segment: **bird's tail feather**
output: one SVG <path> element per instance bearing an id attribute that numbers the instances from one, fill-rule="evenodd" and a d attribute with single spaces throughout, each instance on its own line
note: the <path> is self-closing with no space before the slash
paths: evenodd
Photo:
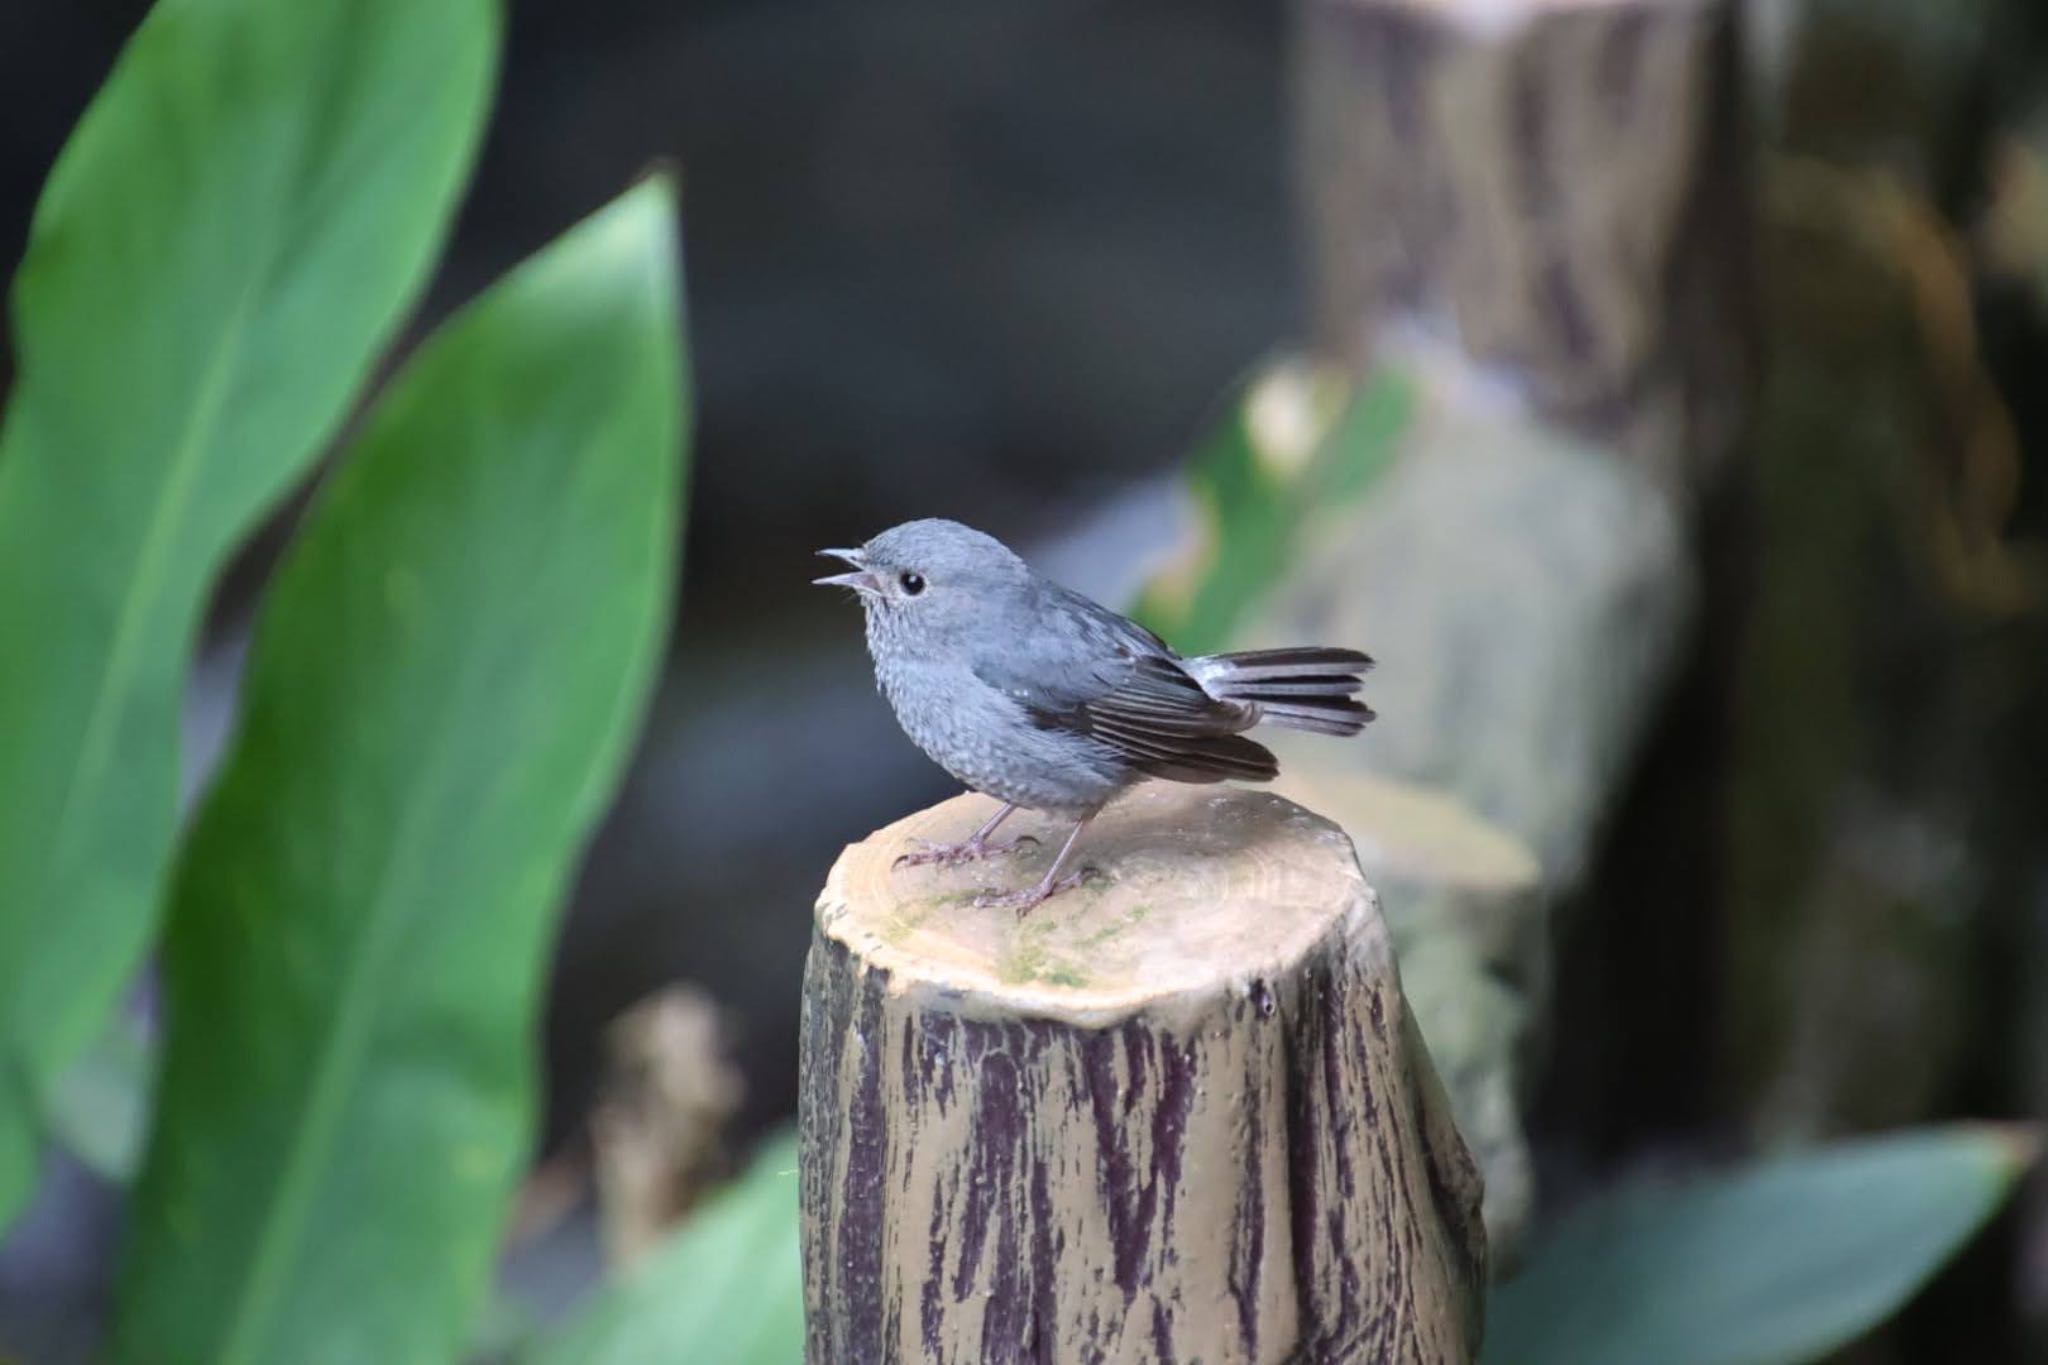
<path id="1" fill-rule="evenodd" d="M 1220 700 L 1257 704 L 1261 720 L 1289 728 L 1341 736 L 1356 735 L 1375 714 L 1354 696 L 1363 686 L 1362 675 L 1373 666 L 1370 657 L 1355 650 L 1311 646 L 1220 654 L 1187 661 L 1190 671 L 1210 694 Z"/>

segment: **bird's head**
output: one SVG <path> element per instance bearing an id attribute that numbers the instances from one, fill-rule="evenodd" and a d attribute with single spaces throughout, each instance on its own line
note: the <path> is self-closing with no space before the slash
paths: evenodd
<path id="1" fill-rule="evenodd" d="M 951 520 L 929 519 L 905 523 L 880 533 L 858 548 L 820 551 L 848 563 L 851 571 L 814 579 L 817 585 L 848 587 L 858 594 L 872 627 L 886 625 L 892 630 L 939 636 L 967 621 L 984 618 L 988 607 L 1031 582 L 1030 572 L 1021 559 L 995 538 Z"/>

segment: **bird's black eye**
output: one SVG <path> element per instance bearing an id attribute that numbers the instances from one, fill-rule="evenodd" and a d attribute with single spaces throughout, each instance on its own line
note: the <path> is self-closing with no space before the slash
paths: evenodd
<path id="1" fill-rule="evenodd" d="M 905 594 L 909 596 L 915 596 L 920 594 L 924 591 L 926 584 L 922 576 L 914 572 L 906 571 L 899 575 L 899 583 Z"/>

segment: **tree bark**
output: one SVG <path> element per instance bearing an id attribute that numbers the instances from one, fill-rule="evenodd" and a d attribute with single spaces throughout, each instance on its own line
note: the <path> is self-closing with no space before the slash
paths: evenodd
<path id="1" fill-rule="evenodd" d="M 1734 0 L 1296 0 L 1299 161 L 1319 343 L 1356 364 L 1394 335 L 1444 344 L 1486 382 L 1542 418 L 1639 459 L 1676 487 L 1695 482 L 1721 462 L 1741 418 L 1749 363 L 1745 319 L 1749 209 L 1741 148 L 1739 50 Z"/>
<path id="2" fill-rule="evenodd" d="M 1113 805 L 1085 834 L 1081 854 L 1101 875 L 1023 918 L 970 904 L 977 887 L 1022 885 L 1050 855 L 1062 828 L 1023 814 L 1010 821 L 1044 841 L 1034 852 L 955 869 L 892 869 L 912 838 L 960 840 L 993 809 L 983 797 L 961 797 L 889 827 L 842 855 L 820 899 L 805 986 L 800 1121 L 808 1350 L 810 1365 L 886 1362 L 1467 1362 L 1476 1355 L 1486 1263 L 1478 1180 L 1410 1018 L 1375 897 L 1341 831 L 1271 794 L 1149 785 Z"/>

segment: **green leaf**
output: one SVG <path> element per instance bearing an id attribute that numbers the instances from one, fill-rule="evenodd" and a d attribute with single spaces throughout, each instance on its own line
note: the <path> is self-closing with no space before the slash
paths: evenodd
<path id="1" fill-rule="evenodd" d="M 47 1102 L 46 1121 L 52 1138 L 98 1176 L 111 1184 L 125 1184 L 136 1172 L 147 1122 L 156 1059 L 136 1022 L 118 1020 L 69 1067 L 54 1086 Z"/>
<path id="2" fill-rule="evenodd" d="M 602 1294 L 572 1322 L 521 1359 L 521 1365 L 648 1365 L 672 1361 L 703 1365 L 791 1365 L 805 1357 L 795 1135 L 789 1132 L 766 1146 L 740 1181 L 707 1201 L 664 1246 Z"/>
<path id="3" fill-rule="evenodd" d="M 609 800 L 658 665 L 678 539 L 682 394 L 676 235 L 670 188 L 657 180 L 634 191 L 526 264 L 431 339 L 378 407 L 280 570 L 254 636 L 241 731 L 181 861 L 164 963 L 169 1023 L 157 1121 L 137 1188 L 114 1359 L 153 1365 L 448 1361 L 456 1356 L 486 1283 L 507 1201 L 530 1142 L 537 998 L 560 904 L 590 830 Z"/>
<path id="4" fill-rule="evenodd" d="M 1360 387 L 1335 374 L 1282 365 L 1256 379 L 1231 401 L 1228 417 L 1190 456 L 1187 478 L 1202 524 L 1196 561 L 1148 586 L 1134 612 L 1187 654 L 1209 652 L 1229 647 L 1242 620 L 1292 569 L 1302 541 L 1329 512 L 1361 497 L 1391 462 L 1411 418 L 1414 397 L 1406 381 L 1384 370 Z"/>
<path id="5" fill-rule="evenodd" d="M 2034 1140 L 2012 1130 L 1962 1126 L 1842 1143 L 1679 1185 L 1633 1184 L 1604 1197 L 1568 1220 L 1536 1250 L 1526 1271 L 1494 1293 L 1483 1359 L 1510 1365 L 1787 1365 L 1814 1360 L 1854 1339 L 1897 1310 L 1995 1212 L 2033 1158 Z"/>
<path id="6" fill-rule="evenodd" d="M 328 442 L 432 265 L 484 121 L 498 38 L 492 0 L 161 0 L 138 30 L 65 148 L 43 192 L 11 301 L 20 375 L 0 437 L 0 935 L 0 1224 L 16 1210 L 33 1174 L 37 1113 L 63 1066 L 97 1036 L 150 941 L 175 829 L 179 697 L 202 607 L 223 561 Z"/>

